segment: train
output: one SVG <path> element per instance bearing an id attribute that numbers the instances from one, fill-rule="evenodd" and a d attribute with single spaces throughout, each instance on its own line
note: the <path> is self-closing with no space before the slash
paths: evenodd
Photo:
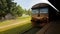
<path id="1" fill-rule="evenodd" d="M 37 27 L 42 27 L 46 25 L 48 23 L 52 21 L 56 20 L 57 15 L 58 15 L 56 10 L 48 4 L 46 3 L 40 3 L 33 5 L 31 9 L 32 9 L 31 21 L 32 25 L 32 26 Z"/>

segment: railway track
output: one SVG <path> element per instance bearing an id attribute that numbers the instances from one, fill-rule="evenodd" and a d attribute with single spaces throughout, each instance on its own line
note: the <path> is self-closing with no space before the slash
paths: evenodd
<path id="1" fill-rule="evenodd" d="M 39 28 L 35 27 L 32 27 L 32 28 L 22 33 L 19 34 L 34 34 L 42 28 L 37 27 Z"/>
<path id="2" fill-rule="evenodd" d="M 22 33 L 19 34 L 36 34 L 41 29 L 43 32 L 45 28 L 50 28 L 48 27 L 51 24 L 52 26 L 55 25 L 56 22 L 53 21 L 53 23 L 52 22 L 51 23 L 49 23 L 43 28 L 42 29 L 38 27 L 33 27 L 28 30 Z M 43 30 L 42 29 L 43 29 Z"/>

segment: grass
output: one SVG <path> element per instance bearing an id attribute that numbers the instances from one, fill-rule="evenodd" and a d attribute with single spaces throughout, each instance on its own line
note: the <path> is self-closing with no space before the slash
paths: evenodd
<path id="1" fill-rule="evenodd" d="M 17 17 L 16 19 L 12 19 L 8 20 L 0 21 L 0 26 L 3 25 L 4 25 L 7 24 L 5 25 L 13 23 L 15 21 L 21 21 L 25 19 L 27 20 L 31 17 L 29 16 L 27 17 Z"/>
<path id="2" fill-rule="evenodd" d="M 20 26 L 19 26 L 15 28 L 11 29 L 1 32 L 0 33 L 1 34 L 20 34 L 24 32 L 32 27 L 31 24 L 32 23 L 27 23 L 27 24 Z"/>
<path id="3" fill-rule="evenodd" d="M 18 22 L 20 23 L 18 24 L 7 27 L 3 28 L 0 28 L 0 34 L 16 34 L 21 33 L 31 28 L 32 26 L 31 27 L 30 17 L 29 16 L 27 17 L 18 17 L 17 19 L 5 20 L 1 22 L 0 21 L 0 26 L 7 25 L 11 24 L 15 22 L 18 23 Z M 24 21 L 27 20 L 29 21 L 22 23 L 21 23 L 19 22 Z"/>

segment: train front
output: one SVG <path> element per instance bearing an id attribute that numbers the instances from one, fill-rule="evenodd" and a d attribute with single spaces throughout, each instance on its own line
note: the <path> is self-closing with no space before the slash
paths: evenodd
<path id="1" fill-rule="evenodd" d="M 48 4 L 42 3 L 40 3 L 35 5 L 30 9 L 32 9 L 32 13 L 31 18 L 32 16 L 31 21 L 33 26 L 38 27 L 42 27 L 48 23 Z"/>

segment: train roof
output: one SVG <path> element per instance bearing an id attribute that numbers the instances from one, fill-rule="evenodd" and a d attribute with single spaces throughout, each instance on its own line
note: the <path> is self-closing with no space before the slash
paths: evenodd
<path id="1" fill-rule="evenodd" d="M 37 3 L 39 4 L 34 4 L 36 5 L 32 6 L 32 9 L 36 8 L 45 7 L 49 5 L 45 3 Z"/>

